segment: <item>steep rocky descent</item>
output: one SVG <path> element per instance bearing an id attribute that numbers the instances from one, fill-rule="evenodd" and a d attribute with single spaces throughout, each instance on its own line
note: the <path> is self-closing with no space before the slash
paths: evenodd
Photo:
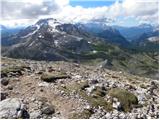
<path id="1" fill-rule="evenodd" d="M 3 76 L 2 80 L 3 79 L 9 80 L 8 85 L 2 85 L 2 92 L 9 94 L 0 103 L 0 105 L 8 102 L 5 101 L 11 101 L 15 99 L 16 97 L 17 105 L 8 108 L 6 109 L 14 111 L 8 115 L 8 118 L 13 118 L 12 115 L 18 115 L 15 109 L 19 103 L 27 106 L 19 111 L 25 110 L 27 114 L 30 118 L 72 118 L 76 118 L 83 119 L 81 118 L 114 119 L 135 119 L 139 118 L 143 119 L 150 118 L 159 118 L 159 97 L 158 90 L 159 86 L 158 81 L 147 78 L 140 77 L 132 75 L 122 72 L 117 72 L 92 66 L 83 65 L 72 63 L 59 61 L 59 62 L 34 61 L 22 59 L 18 59 L 2 58 L 1 65 L 4 71 L 8 68 L 15 68 L 15 66 L 23 67 L 24 65 L 31 69 L 21 69 L 22 74 L 18 74 L 12 70 L 7 72 L 7 76 Z M 42 73 L 48 73 L 52 75 L 52 79 L 55 74 L 59 76 L 65 74 L 71 77 L 56 77 L 55 82 L 51 82 L 43 81 L 42 76 L 47 75 Z M 23 118 L 24 113 L 20 115 L 23 115 L 17 118 Z M 2 113 L 4 109 L 0 109 L 0 113 Z M 12 101 L 8 105 L 13 104 Z M 48 77 L 50 78 L 50 76 L 45 76 Z"/>

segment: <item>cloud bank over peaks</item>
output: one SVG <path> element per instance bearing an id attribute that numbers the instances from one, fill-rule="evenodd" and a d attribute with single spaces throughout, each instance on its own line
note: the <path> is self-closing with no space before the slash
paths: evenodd
<path id="1" fill-rule="evenodd" d="M 2 8 L 1 9 L 1 23 L 7 24 L 7 23 L 11 26 L 18 25 L 18 24 L 22 25 L 22 24 L 25 20 L 25 25 L 28 21 L 28 24 L 41 18 L 54 18 L 65 21 L 66 22 L 70 22 L 74 23 L 79 22 L 85 23 L 90 22 L 103 22 L 107 24 L 117 23 L 122 23 L 127 17 L 131 17 L 140 23 L 153 23 L 158 24 L 158 0 L 121 0 L 119 3 L 119 0 L 115 0 L 115 3 L 111 5 L 107 6 L 92 7 L 92 8 L 89 7 L 87 8 L 82 5 L 76 6 L 74 7 L 70 5 L 71 1 L 67 0 L 2 0 L 1 3 Z"/>

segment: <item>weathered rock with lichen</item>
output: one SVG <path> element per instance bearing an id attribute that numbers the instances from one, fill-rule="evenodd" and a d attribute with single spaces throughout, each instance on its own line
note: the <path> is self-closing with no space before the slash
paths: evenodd
<path id="1" fill-rule="evenodd" d="M 110 96 L 115 97 L 119 100 L 117 101 L 120 101 L 121 105 L 125 112 L 126 111 L 130 111 L 131 109 L 131 105 L 134 104 L 132 105 L 137 104 L 138 104 L 138 99 L 135 95 L 131 93 L 126 90 L 117 88 L 114 88 L 110 90 L 109 93 Z"/>
<path id="2" fill-rule="evenodd" d="M 46 82 L 54 82 L 58 79 L 63 79 L 70 78 L 70 76 L 65 74 L 66 73 L 44 73 L 43 75 L 42 73 L 41 79 Z"/>

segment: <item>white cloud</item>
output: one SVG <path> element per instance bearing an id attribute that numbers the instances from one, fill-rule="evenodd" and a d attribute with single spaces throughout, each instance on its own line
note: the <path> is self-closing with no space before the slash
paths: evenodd
<path id="1" fill-rule="evenodd" d="M 135 19 L 139 21 L 139 23 L 143 22 L 144 23 L 153 23 L 157 24 L 158 22 L 158 0 L 142 0 L 138 2 L 138 1 L 125 0 L 122 4 L 123 8 L 121 8 L 125 10 L 124 16 L 130 16 L 135 17 Z"/>
<path id="2" fill-rule="evenodd" d="M 31 0 L 34 2 L 32 2 L 28 0 L 15 1 L 11 0 L 13 1 L 6 0 L 2 0 L 1 5 L 2 6 L 1 11 L 2 12 L 1 15 L 2 19 L 8 20 L 13 19 L 29 19 L 36 18 L 40 15 L 44 15 L 49 14 L 56 11 L 57 9 L 58 11 L 59 5 L 60 4 L 58 4 L 54 1 L 35 0 Z"/>
<path id="3" fill-rule="evenodd" d="M 154 12 L 158 12 L 158 1 L 156 2 L 157 1 L 153 2 L 147 2 L 147 0 L 146 0 L 143 2 L 138 2 L 131 0 L 133 1 L 129 0 L 125 0 L 122 4 L 123 8 L 125 11 L 125 15 L 141 16 L 148 15 L 152 15 L 156 13 Z"/>
<path id="4" fill-rule="evenodd" d="M 1 19 L 0 24 L 10 27 L 24 26 L 26 26 L 31 25 L 35 23 L 37 20 L 35 19 L 15 19 L 11 20 L 2 20 Z"/>
<path id="5" fill-rule="evenodd" d="M 112 5 L 107 7 L 107 6 L 102 7 L 90 8 L 84 8 L 80 6 L 73 7 L 68 5 L 62 9 L 60 13 L 58 15 L 54 15 L 61 19 L 76 22 L 82 22 L 93 21 L 95 21 L 93 20 L 106 22 L 111 21 L 109 22 L 116 20 L 118 16 L 119 17 L 131 17 L 134 19 L 142 21 L 153 22 L 151 23 L 156 22 L 157 24 L 158 18 L 158 0 L 123 0 L 123 2 L 119 2 L 117 1 Z"/>
<path id="6" fill-rule="evenodd" d="M 58 13 L 60 14 L 53 14 L 53 16 L 57 18 L 62 19 L 69 22 L 87 22 L 93 20 L 104 19 L 102 20 L 107 19 L 109 18 L 106 13 L 107 13 L 108 9 L 108 7 L 104 7 L 88 8 L 84 8 L 80 6 L 73 7 L 71 6 L 65 6 L 67 7 L 63 8 L 61 12 Z"/>
<path id="7" fill-rule="evenodd" d="M 63 20 L 63 21 L 74 22 L 86 22 L 90 21 L 101 22 L 106 22 L 106 23 L 115 21 L 120 16 L 124 18 L 127 17 L 132 17 L 137 20 L 141 22 L 153 22 L 158 23 L 158 0 L 124 0 L 121 2 L 116 1 L 113 5 L 109 6 L 90 8 L 85 8 L 81 6 L 79 6 L 73 7 L 69 5 L 69 0 L 2 0 L 1 5 L 2 3 L 2 16 L 1 14 L 2 19 L 1 22 L 3 22 L 12 21 L 14 25 L 18 22 L 22 24 L 23 22 L 27 23 L 27 20 L 30 24 L 32 20 L 35 20 L 41 18 L 51 17 Z"/>

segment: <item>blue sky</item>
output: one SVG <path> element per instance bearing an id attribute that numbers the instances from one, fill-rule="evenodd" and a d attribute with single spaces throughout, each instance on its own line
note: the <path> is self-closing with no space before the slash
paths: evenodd
<path id="1" fill-rule="evenodd" d="M 77 0 L 70 0 L 70 5 L 74 7 L 77 6 L 81 6 L 86 8 L 91 7 L 98 7 L 109 6 L 115 3 L 115 1 L 111 0 L 113 1 L 100 1 L 102 0 L 98 1 L 97 0 L 95 1 L 89 1 L 85 0 L 87 1 L 81 0 L 83 1 Z"/>

